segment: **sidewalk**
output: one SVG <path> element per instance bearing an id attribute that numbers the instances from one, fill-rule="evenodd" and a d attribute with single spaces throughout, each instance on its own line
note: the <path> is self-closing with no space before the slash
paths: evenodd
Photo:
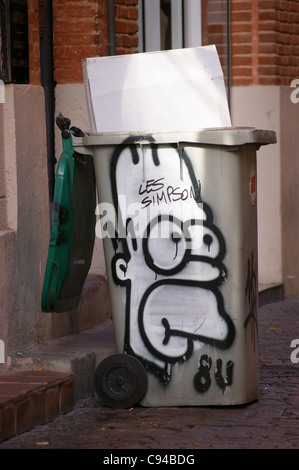
<path id="1" fill-rule="evenodd" d="M 138 406 L 130 410 L 117 410 L 104 407 L 96 400 L 92 400 L 43 426 L 36 426 L 30 431 L 2 442 L 0 448 L 37 448 L 39 442 L 44 442 L 47 448 L 133 449 L 192 449 L 215 448 L 299 448 L 299 364 L 291 361 L 292 351 L 295 360 L 299 355 L 291 346 L 291 342 L 299 336 L 299 298 L 262 306 L 259 310 L 260 378 L 260 396 L 258 401 L 244 406 L 234 407 L 219 407 L 145 408 Z M 45 366 L 53 365 L 55 360 L 59 360 L 60 366 L 64 370 L 61 379 L 71 381 L 74 377 L 73 397 L 88 396 L 91 385 L 88 371 L 99 359 L 99 355 L 108 355 L 114 351 L 114 343 L 113 330 L 109 324 L 105 324 L 96 331 L 92 330 L 82 334 L 56 342 L 56 351 L 46 345 L 30 357 L 14 358 L 19 367 L 31 364 L 33 369 L 43 361 Z M 3 411 L 8 405 L 2 401 L 2 427 L 3 425 Z"/>
<path id="2" fill-rule="evenodd" d="M 93 383 L 95 366 L 106 357 L 116 352 L 113 327 L 110 321 L 93 329 L 85 331 L 79 334 L 61 338 L 41 344 L 21 353 L 17 353 L 10 358 L 11 364 L 10 370 L 0 373 L 0 442 L 30 429 L 35 426 L 45 423 L 72 409 L 77 401 L 90 397 L 93 393 Z"/>

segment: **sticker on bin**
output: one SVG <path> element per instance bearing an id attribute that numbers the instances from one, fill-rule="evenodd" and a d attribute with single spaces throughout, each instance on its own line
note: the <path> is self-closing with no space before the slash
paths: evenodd
<path id="1" fill-rule="evenodd" d="M 223 74 L 215 45 L 191 48 L 117 56 L 88 58 L 83 61 L 83 72 L 91 130 L 93 132 L 148 132 L 194 130 L 205 128 L 231 127 L 231 123 Z"/>
<path id="2" fill-rule="evenodd" d="M 249 191 L 251 203 L 254 205 L 256 201 L 256 173 L 254 164 L 251 168 L 250 172 L 249 185 Z"/>

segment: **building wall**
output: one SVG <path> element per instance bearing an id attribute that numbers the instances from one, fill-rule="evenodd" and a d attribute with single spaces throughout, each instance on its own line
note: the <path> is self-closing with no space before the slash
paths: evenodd
<path id="1" fill-rule="evenodd" d="M 1 338 L 4 342 L 7 352 L 38 342 L 41 337 L 47 336 L 47 330 L 50 331 L 49 322 L 42 318 L 40 307 L 42 276 L 45 264 L 49 226 L 48 194 L 44 190 L 47 185 L 47 175 L 45 155 L 46 148 L 44 118 L 44 96 L 41 87 L 34 87 L 30 85 L 6 85 L 5 90 L 5 102 L 1 105 L 0 116 L 0 126 L 3 131 L 3 140 L 1 140 L 1 153 L 4 157 L 1 163 L 4 169 L 4 178 L 6 217 L 2 219 L 2 229 L 0 233 L 1 254 L 0 291 L 0 304 L 1 308 L 0 323 Z"/>
<path id="2" fill-rule="evenodd" d="M 258 166 L 259 276 L 261 284 L 270 285 L 284 282 L 286 296 L 297 296 L 299 291 L 295 279 L 299 276 L 296 259 L 290 252 L 288 240 L 294 240 L 297 224 L 296 213 L 291 217 L 292 208 L 296 207 L 297 195 L 294 190 L 286 198 L 287 174 L 297 178 L 298 171 L 293 149 L 296 148 L 297 136 L 295 125 L 296 120 L 289 121 L 288 116 L 296 115 L 298 108 L 289 100 L 289 87 L 292 80 L 299 76 L 299 5 L 297 1 L 289 0 L 241 0 L 231 0 L 231 26 L 232 78 L 231 107 L 233 126 L 250 126 L 275 130 L 278 138 L 278 143 L 261 149 L 258 153 Z M 71 118 L 73 123 L 88 131 L 89 126 L 82 78 L 71 86 L 72 80 L 65 69 L 64 81 L 58 82 L 56 88 L 56 103 L 57 109 Z M 223 8 L 223 3 L 218 0 L 203 0 L 203 44 L 216 43 L 225 74 L 227 63 L 224 42 L 226 28 L 224 24 L 226 13 Z M 136 0 L 116 1 L 116 54 L 135 52 L 137 35 L 135 18 L 137 14 Z M 93 268 L 95 272 L 105 270 L 101 242 L 97 240 Z M 56 150 L 58 154 L 61 147 L 60 136 L 56 136 Z M 76 63 L 81 74 L 81 57 Z"/>
<path id="3" fill-rule="evenodd" d="M 271 129 L 277 131 L 278 145 L 261 148 L 258 154 L 259 273 L 261 282 L 268 284 L 284 282 L 286 297 L 299 296 L 299 250 L 297 242 L 299 221 L 298 205 L 299 191 L 297 183 L 299 177 L 298 156 L 299 140 L 297 129 L 299 105 L 290 100 L 292 80 L 299 78 L 299 5 L 296 0 L 232 0 L 232 114 L 233 124 Z M 44 96 L 41 80 L 40 57 L 39 0 L 28 0 L 30 83 L 25 85 L 5 85 L 5 102 L 0 105 L 0 339 L 5 341 L 6 353 L 22 349 L 36 342 L 66 334 L 91 326 L 97 321 L 97 312 L 91 311 L 92 320 L 76 312 L 59 316 L 43 314 L 40 309 L 40 298 L 49 237 L 49 215 L 46 168 L 46 142 Z M 81 62 L 88 56 L 107 55 L 109 47 L 106 0 L 53 0 L 55 114 L 61 112 L 70 118 L 73 124 L 85 130 L 89 129 Z M 115 0 L 115 54 L 137 53 L 138 44 L 137 0 Z M 213 25 L 204 31 L 206 42 L 219 42 L 219 51 L 225 71 L 225 51 L 220 48 L 225 30 L 217 22 L 223 13 L 218 0 L 203 0 L 205 16 Z M 91 273 L 105 274 L 105 266 L 101 241 L 97 239 Z M 56 127 L 56 159 L 61 153 L 61 138 Z"/>
<path id="4" fill-rule="evenodd" d="M 66 2 L 63 0 L 53 0 L 53 23 L 54 45 L 54 80 L 59 84 L 82 83 L 83 79 L 81 61 L 87 57 L 104 56 L 108 56 L 108 38 L 107 11 L 107 4 L 106 0 L 91 0 L 87 2 L 79 2 L 76 0 L 70 0 Z M 115 30 L 116 54 L 124 54 L 137 52 L 138 42 L 138 26 L 137 22 L 138 14 L 137 6 L 138 0 L 115 0 Z"/>
<path id="5" fill-rule="evenodd" d="M 255 0 L 249 1 L 231 0 L 232 20 L 232 81 L 234 86 L 245 85 L 275 85 L 288 86 L 293 78 L 299 76 L 299 3 L 295 0 Z"/>
<path id="6" fill-rule="evenodd" d="M 28 35 L 29 57 L 29 83 L 34 86 L 41 86 L 41 77 L 40 54 L 40 42 L 39 19 L 39 0 L 27 0 L 28 10 Z"/>
<path id="7" fill-rule="evenodd" d="M 280 143 L 262 147 L 257 153 L 257 178 L 258 242 L 258 268 L 260 285 L 282 284 L 282 261 L 281 250 L 282 242 L 281 219 L 281 156 Z M 272 130 L 276 131 L 278 143 L 281 137 L 280 122 L 280 87 L 256 85 L 258 86 L 232 86 L 231 101 L 232 126 L 246 126 Z"/>
<path id="8" fill-rule="evenodd" d="M 41 85 L 39 5 L 39 0 L 28 0 L 29 84 L 4 84 L 4 100 L 1 92 L 0 115 L 0 339 L 5 349 L 5 363 L 0 362 L 0 370 L 9 366 L 9 355 L 14 352 L 21 351 L 39 342 L 80 331 L 100 323 L 109 313 L 109 301 L 103 277 L 92 278 L 88 286 L 92 303 L 83 292 L 82 304 L 75 311 L 59 314 L 46 314 L 41 311 L 41 296 L 49 242 L 50 228 L 47 164 L 45 99 L 44 89 Z M 60 2 L 63 7 L 66 2 Z M 69 70 L 69 63 L 65 68 Z"/>
<path id="9" fill-rule="evenodd" d="M 89 56 L 106 55 L 108 48 L 106 1 L 79 2 L 75 0 L 66 2 L 62 0 L 53 0 L 53 27 L 54 49 L 54 79 L 58 84 L 69 83 L 78 83 L 82 82 L 82 72 L 80 63 L 83 58 Z"/>
<path id="10" fill-rule="evenodd" d="M 282 246 L 283 278 L 285 293 L 286 297 L 295 297 L 299 295 L 299 245 L 298 241 L 299 227 L 299 187 L 298 183 L 299 177 L 299 137 L 298 133 L 299 111 L 299 102 L 291 99 L 292 94 L 295 90 L 289 87 L 283 87 L 281 90 L 280 102 L 281 114 L 280 150 L 281 148 L 281 185 L 282 189 L 281 206 Z M 296 95 L 299 96 L 299 90 Z"/>
<path id="11" fill-rule="evenodd" d="M 299 116 L 299 107 L 290 98 L 292 91 L 291 84 L 293 80 L 299 78 L 299 3 L 295 0 L 262 0 L 244 1 L 232 0 L 232 70 L 233 96 L 232 107 L 234 124 L 252 124 L 256 126 L 268 126 L 277 132 L 278 144 L 259 153 L 258 163 L 259 263 L 260 282 L 269 283 L 283 282 L 286 297 L 293 297 L 299 295 L 299 268 L 296 238 L 298 234 L 298 212 L 297 208 L 299 197 L 297 181 L 299 176 L 297 153 L 299 139 L 296 126 Z"/>

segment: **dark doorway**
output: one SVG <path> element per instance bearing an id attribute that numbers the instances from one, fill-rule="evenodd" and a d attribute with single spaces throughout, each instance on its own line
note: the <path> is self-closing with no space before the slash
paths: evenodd
<path id="1" fill-rule="evenodd" d="M 27 0 L 0 0 L 0 79 L 7 83 L 28 83 L 29 79 L 28 37 L 28 23 Z"/>

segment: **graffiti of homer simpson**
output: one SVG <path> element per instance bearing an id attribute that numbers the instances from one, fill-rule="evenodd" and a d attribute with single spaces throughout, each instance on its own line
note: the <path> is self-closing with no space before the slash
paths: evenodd
<path id="1" fill-rule="evenodd" d="M 118 215 L 118 232 L 113 241 L 115 245 L 115 255 L 112 261 L 112 271 L 115 282 L 126 287 L 125 352 L 135 356 L 142 362 L 146 369 L 156 374 L 164 384 L 171 380 L 172 365 L 189 359 L 195 350 L 207 344 L 223 349 L 229 348 L 234 339 L 234 325 L 225 310 L 223 298 L 219 289 L 226 277 L 226 269 L 222 262 L 225 255 L 225 243 L 221 232 L 213 223 L 213 211 L 201 200 L 200 186 L 188 156 L 175 145 L 155 145 L 150 136 L 128 139 L 116 148 L 111 163 L 111 181 L 115 208 Z"/>

